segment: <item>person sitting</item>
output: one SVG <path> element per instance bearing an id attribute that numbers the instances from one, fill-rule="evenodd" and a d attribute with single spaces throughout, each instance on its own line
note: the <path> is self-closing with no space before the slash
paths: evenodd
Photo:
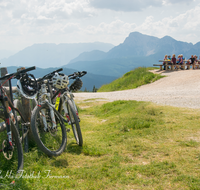
<path id="1" fill-rule="evenodd" d="M 171 63 L 174 65 L 176 65 L 176 57 L 174 53 L 172 56 Z"/>
<path id="2" fill-rule="evenodd" d="M 165 55 L 163 63 L 164 66 L 164 70 L 166 70 L 166 66 L 168 62 L 168 57 L 169 56 Z"/>
<path id="3" fill-rule="evenodd" d="M 172 65 L 171 60 L 171 56 L 169 54 L 168 56 L 168 65 Z M 169 70 L 169 67 L 168 68 Z"/>
<path id="4" fill-rule="evenodd" d="M 181 61 L 180 56 L 179 54 L 177 60 L 177 61 L 176 65 L 177 64 L 176 68 L 177 70 L 181 67 L 177 66 L 180 65 L 180 59 Z"/>
<path id="5" fill-rule="evenodd" d="M 176 65 L 176 57 L 174 53 L 172 56 L 171 63 L 172 65 Z"/>
<path id="6" fill-rule="evenodd" d="M 183 55 L 181 53 L 179 60 L 179 64 L 182 65 L 183 65 Z"/>
<path id="7" fill-rule="evenodd" d="M 180 55 L 179 63 L 180 65 L 183 65 L 183 54 Z M 184 69 L 183 66 L 181 66 L 182 71 Z"/>
<path id="8" fill-rule="evenodd" d="M 195 63 L 195 59 L 193 55 L 191 55 L 190 62 L 191 65 L 193 65 L 193 69 L 196 69 L 194 67 Z"/>
<path id="9" fill-rule="evenodd" d="M 198 59 L 196 55 L 194 55 L 195 61 L 194 65 L 195 63 L 195 65 L 198 64 Z M 196 69 L 200 67 L 198 66 L 195 67 Z"/>

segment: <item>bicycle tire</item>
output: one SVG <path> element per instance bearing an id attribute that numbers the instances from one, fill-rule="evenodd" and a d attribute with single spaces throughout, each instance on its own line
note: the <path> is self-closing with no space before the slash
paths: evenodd
<path id="1" fill-rule="evenodd" d="M 24 163 L 23 154 L 23 150 L 20 138 L 19 133 L 16 126 L 12 121 L 11 119 L 10 119 L 12 135 L 12 140 L 14 148 L 13 154 L 11 159 L 9 160 L 7 160 L 3 154 L 3 141 L 6 143 L 4 140 L 7 140 L 7 132 L 6 127 L 1 129 L 0 136 L 1 142 L 0 142 L 2 146 L 2 149 L 0 153 L 0 168 L 2 173 L 1 174 L 1 175 L 5 174 L 6 176 L 8 172 L 10 173 L 11 171 L 11 175 L 15 175 L 22 170 L 23 170 L 23 161 Z M 2 123 L 5 123 L 6 119 L 5 121 L 4 111 L 0 111 L 0 118 Z M 0 179 L 0 182 L 4 182 L 4 178 L 2 179 Z"/>
<path id="2" fill-rule="evenodd" d="M 66 146 L 67 140 L 66 131 L 65 126 L 60 115 L 54 110 L 55 117 L 57 126 L 56 130 L 57 130 L 55 133 L 50 129 L 52 121 L 50 116 L 49 107 L 47 104 L 43 104 L 40 106 L 36 106 L 33 111 L 32 113 L 31 120 L 31 130 L 36 143 L 41 151 L 42 151 L 49 156 L 59 156 L 64 150 Z M 44 132 L 44 124 L 42 118 L 43 117 L 45 117 L 48 124 L 48 131 Z M 41 114 L 42 109 L 44 111 L 45 115 Z"/>
<path id="3" fill-rule="evenodd" d="M 79 122 L 78 117 L 76 114 L 73 104 L 71 100 L 67 100 L 67 107 L 70 119 L 73 132 L 76 142 L 79 146 L 82 146 L 83 144 L 83 140 L 81 131 Z"/>
<path id="4" fill-rule="evenodd" d="M 35 99 L 31 99 L 30 101 L 31 111 L 32 113 L 34 109 L 37 104 Z"/>
<path id="5" fill-rule="evenodd" d="M 15 111 L 15 119 L 17 120 L 16 123 L 17 121 L 18 130 L 20 137 L 21 142 L 24 144 L 24 151 L 27 152 L 29 151 L 28 138 L 29 127 L 26 125 L 23 126 L 22 123 L 23 123 L 26 121 L 22 122 L 22 120 L 21 116 L 15 109 L 14 113 Z M 21 101 L 19 99 L 15 99 L 13 102 L 14 107 L 18 109 L 22 115 L 23 116 L 25 115 L 24 111 L 25 111 L 23 108 Z"/>

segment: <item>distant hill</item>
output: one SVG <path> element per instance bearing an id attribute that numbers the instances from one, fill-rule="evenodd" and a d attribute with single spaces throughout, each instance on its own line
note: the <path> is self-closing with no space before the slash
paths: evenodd
<path id="1" fill-rule="evenodd" d="M 86 61 L 84 60 L 89 61 L 95 61 L 102 60 L 106 55 L 106 53 L 102 51 L 98 50 L 94 50 L 90 52 L 84 52 L 79 55 L 79 56 L 74 59 L 71 60 L 68 64 L 80 61 Z"/>
<path id="2" fill-rule="evenodd" d="M 110 76 L 104 76 L 99 74 L 99 75 L 94 74 L 90 73 L 87 73 L 86 75 L 81 78 L 81 79 L 83 82 L 83 86 L 81 90 L 85 90 L 85 88 L 90 91 L 92 91 L 94 85 L 96 88 L 100 88 L 103 85 L 111 82 L 116 79 L 116 77 Z M 44 75 L 49 73 L 55 70 L 61 68 L 50 68 L 44 69 L 36 67 L 36 70 L 31 71 L 30 73 L 31 73 L 37 78 L 44 76 Z M 63 73 L 67 75 L 72 74 L 72 73 L 78 71 L 73 69 L 64 68 L 62 72 Z M 18 67 L 12 66 L 7 68 L 9 74 L 10 73 L 16 72 L 17 68 Z M 15 79 L 11 81 L 13 81 L 13 85 L 16 85 L 17 80 Z M 73 80 L 71 81 L 70 79 L 70 85 L 73 81 Z M 78 70 L 81 71 L 83 70 Z"/>
<path id="3" fill-rule="evenodd" d="M 154 63 L 158 63 L 158 60 L 163 59 L 165 54 L 169 55 L 176 54 L 176 55 L 181 54 L 186 58 L 190 58 L 191 55 L 199 55 L 200 42 L 194 45 L 190 43 L 178 41 L 170 37 L 171 36 L 166 36 L 160 39 L 156 37 L 145 35 L 138 32 L 133 32 L 127 37 L 123 43 L 116 46 L 106 53 L 102 53 L 98 52 L 96 56 L 97 59 L 95 61 L 95 52 L 91 52 L 83 53 L 75 59 L 68 64 L 63 67 L 78 69 L 83 69 L 83 68 L 89 72 L 96 74 L 100 73 L 104 75 L 116 76 L 117 77 L 121 76 L 125 73 L 139 66 L 147 66 L 145 67 L 153 66 Z"/>
<path id="4" fill-rule="evenodd" d="M 190 58 L 190 56 L 195 54 L 197 55 L 199 54 L 200 42 L 194 45 L 191 43 L 184 42 L 178 41 L 174 39 L 169 36 L 166 36 L 160 39 L 160 38 L 155 37 L 142 34 L 138 32 L 133 32 L 127 37 L 123 43 L 113 48 L 108 52 L 107 53 L 107 58 L 118 58 L 140 56 L 146 56 L 160 54 L 160 58 L 163 59 L 165 54 L 170 55 L 174 54 L 178 55 L 179 54 L 183 54 L 185 57 Z"/>
<path id="5" fill-rule="evenodd" d="M 9 57 L 15 54 L 17 52 L 15 51 L 1 50 L 0 51 L 0 59 L 8 58 Z"/>
<path id="6" fill-rule="evenodd" d="M 107 43 L 96 42 L 94 43 L 86 43 L 58 44 L 59 45 L 46 43 L 47 44 L 35 44 L 22 50 L 19 52 L 7 58 L 2 59 L 0 60 L 1 64 L 2 67 L 11 66 L 30 66 L 34 65 L 39 67 L 42 68 L 55 67 L 59 67 L 66 64 L 71 60 L 75 58 L 85 51 L 89 51 L 98 50 L 106 52 L 110 50 L 110 49 L 114 47 L 114 45 Z"/>

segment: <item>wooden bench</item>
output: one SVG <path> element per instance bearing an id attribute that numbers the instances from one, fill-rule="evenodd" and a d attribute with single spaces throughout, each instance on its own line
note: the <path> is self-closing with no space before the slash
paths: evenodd
<path id="1" fill-rule="evenodd" d="M 169 65 L 157 64 L 153 64 L 153 66 L 159 66 L 161 71 L 162 70 L 163 70 L 164 65 L 165 67 L 166 65 L 165 69 L 166 67 L 166 70 L 173 70 L 171 71 L 176 70 L 173 68 L 177 67 L 175 68 L 182 68 L 184 71 L 186 68 L 187 66 L 187 69 L 191 69 L 189 68 L 192 67 L 192 69 L 197 69 L 195 68 L 199 69 L 200 67 L 200 65 L 199 64 L 191 65 L 193 64 L 187 65 L 189 64 L 177 65 L 179 64 L 173 65 Z M 171 68 L 168 68 L 169 67 Z"/>
<path id="2" fill-rule="evenodd" d="M 153 64 L 153 66 L 160 66 L 160 70 L 162 70 L 162 66 L 165 66 L 162 64 Z"/>
<path id="3" fill-rule="evenodd" d="M 189 70 L 192 65 L 192 69 L 197 69 L 195 68 L 199 69 L 200 67 L 200 65 L 198 64 L 193 65 L 195 64 L 186 64 L 187 62 L 187 60 L 183 60 L 183 63 L 185 64 L 179 65 L 180 64 L 173 65 L 172 66 L 171 61 L 167 61 L 161 60 L 158 61 L 163 63 L 164 62 L 167 64 L 153 64 L 153 66 L 159 66 L 161 71 L 162 70 L 163 70 L 162 66 L 163 68 L 165 65 L 165 70 L 172 70 L 173 72 L 174 68 L 180 68 L 184 70 L 185 70 L 187 66 L 187 70 L 188 68 Z M 199 63 L 199 60 L 198 61 Z"/>

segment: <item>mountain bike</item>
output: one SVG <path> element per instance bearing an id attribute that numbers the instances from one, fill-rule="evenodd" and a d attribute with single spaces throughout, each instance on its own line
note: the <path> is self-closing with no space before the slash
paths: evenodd
<path id="1" fill-rule="evenodd" d="M 69 123 L 67 124 L 71 125 L 76 142 L 79 146 L 82 146 L 83 144 L 83 140 L 81 131 L 80 124 L 79 125 L 80 119 L 78 114 L 78 110 L 74 100 L 74 96 L 72 92 L 73 91 L 77 91 L 81 89 L 83 83 L 82 82 L 80 78 L 86 74 L 87 72 L 85 71 L 81 71 L 83 72 L 75 72 L 72 74 L 68 75 L 69 79 L 74 79 L 75 81 L 71 84 L 69 88 L 68 87 L 63 89 L 58 89 L 54 95 L 52 95 L 52 102 L 54 99 L 55 105 L 55 107 L 63 117 L 64 122 Z M 64 74 L 62 74 L 58 73 L 62 76 L 64 76 Z"/>
<path id="2" fill-rule="evenodd" d="M 39 89 L 37 95 L 37 100 L 35 99 L 37 105 L 33 110 L 31 117 L 31 130 L 36 143 L 41 150 L 46 154 L 49 156 L 57 156 L 61 154 L 64 150 L 66 146 L 67 140 L 66 131 L 63 119 L 61 115 L 55 108 L 51 101 L 51 96 L 47 89 L 49 85 L 50 81 L 56 72 L 58 72 L 62 70 L 63 69 L 59 69 L 46 75 L 41 78 L 37 79 L 38 89 Z"/>
<path id="3" fill-rule="evenodd" d="M 0 150 L 0 170 L 2 171 L 1 175 L 4 172 L 10 172 L 15 175 L 18 171 L 23 169 L 23 155 L 22 140 L 20 137 L 18 129 L 19 129 L 18 122 L 17 123 L 18 118 L 15 117 L 15 111 L 19 111 L 18 109 L 13 106 L 13 97 L 11 79 L 15 78 L 19 78 L 21 74 L 25 73 L 34 69 L 35 69 L 35 67 L 31 67 L 15 73 L 9 74 L 0 78 L 0 81 L 6 80 L 5 81 L 0 87 L 0 100 L 1 104 L 0 109 L 0 117 L 1 121 L 0 126 L 0 138 L 2 147 Z M 7 82 L 9 80 L 9 84 L 10 98 L 9 98 L 3 85 Z M 21 115 L 21 118 L 23 118 L 23 115 Z"/>

